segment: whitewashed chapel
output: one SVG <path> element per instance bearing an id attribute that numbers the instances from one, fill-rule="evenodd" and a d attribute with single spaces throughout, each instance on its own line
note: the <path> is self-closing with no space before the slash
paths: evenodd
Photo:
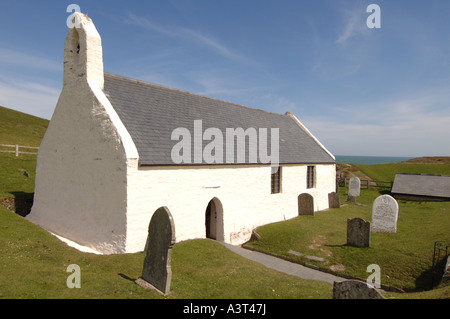
<path id="1" fill-rule="evenodd" d="M 249 240 L 253 229 L 262 225 L 296 217 L 304 204 L 298 200 L 307 194 L 315 212 L 328 208 L 328 193 L 335 191 L 335 158 L 302 124 L 292 113 L 276 114 L 107 73 L 103 69 L 101 38 L 90 18 L 80 13 L 74 13 L 80 24 L 69 29 L 65 43 L 63 88 L 38 154 L 34 203 L 31 212 L 27 218 L 51 232 L 72 242 L 104 254 L 144 251 L 151 216 L 160 206 L 166 206 L 174 218 L 176 242 L 197 238 L 211 238 L 233 244 L 241 244 Z"/>

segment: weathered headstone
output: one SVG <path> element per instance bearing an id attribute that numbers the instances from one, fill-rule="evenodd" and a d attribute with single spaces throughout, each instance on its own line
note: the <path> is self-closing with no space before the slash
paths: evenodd
<path id="1" fill-rule="evenodd" d="M 357 218 L 347 219 L 347 245 L 358 247 L 370 247 L 370 222 L 364 220 L 360 218 L 356 217 Z"/>
<path id="2" fill-rule="evenodd" d="M 397 201 L 393 197 L 389 195 L 381 195 L 375 199 L 373 204 L 372 211 L 371 232 L 376 233 L 396 233 L 397 229 L 397 223 L 399 208 Z"/>
<path id="3" fill-rule="evenodd" d="M 355 202 L 356 201 L 356 197 L 360 196 L 360 187 L 361 183 L 359 178 L 357 177 L 351 177 L 349 181 L 348 202 L 349 201 Z"/>
<path id="4" fill-rule="evenodd" d="M 301 215 L 313 215 L 314 217 L 314 200 L 313 196 L 307 193 L 304 193 L 298 196 L 298 214 Z"/>
<path id="5" fill-rule="evenodd" d="M 163 294 L 168 294 L 170 290 L 171 278 L 171 254 L 172 248 L 175 243 L 175 230 L 172 216 L 167 207 L 160 207 L 153 215 L 150 222 L 148 230 L 148 236 L 145 249 L 146 256 L 144 262 L 142 276 L 135 282 L 145 288 L 153 288 Z"/>
<path id="6" fill-rule="evenodd" d="M 339 194 L 337 192 L 333 192 L 328 194 L 329 208 L 340 208 L 340 201 Z"/>
<path id="7" fill-rule="evenodd" d="M 365 282 L 354 280 L 346 280 L 341 282 L 334 282 L 333 289 L 333 299 L 386 299 L 380 292 L 380 291 L 375 288 L 369 287 Z"/>

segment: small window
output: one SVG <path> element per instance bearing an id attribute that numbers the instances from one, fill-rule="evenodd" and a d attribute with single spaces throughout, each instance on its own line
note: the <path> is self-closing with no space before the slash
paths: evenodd
<path id="1" fill-rule="evenodd" d="M 281 191 L 281 167 L 277 166 L 279 167 L 272 167 L 271 170 L 271 193 L 273 194 L 280 193 Z"/>
<path id="2" fill-rule="evenodd" d="M 315 166 L 308 166 L 307 169 L 307 188 L 314 188 L 315 186 Z"/>

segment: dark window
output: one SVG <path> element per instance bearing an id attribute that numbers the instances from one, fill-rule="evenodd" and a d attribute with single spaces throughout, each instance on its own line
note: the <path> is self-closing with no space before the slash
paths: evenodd
<path id="1" fill-rule="evenodd" d="M 307 188 L 314 188 L 315 186 L 315 166 L 308 166 L 307 169 Z"/>
<path id="2" fill-rule="evenodd" d="M 281 167 L 272 167 L 271 174 L 271 193 L 273 194 L 280 193 L 281 191 Z"/>

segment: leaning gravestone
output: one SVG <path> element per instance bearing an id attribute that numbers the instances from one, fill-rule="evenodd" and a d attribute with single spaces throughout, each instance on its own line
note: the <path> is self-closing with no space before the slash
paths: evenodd
<path id="1" fill-rule="evenodd" d="M 332 192 L 328 194 L 329 209 L 330 208 L 340 208 L 340 201 L 339 194 L 336 192 Z"/>
<path id="2" fill-rule="evenodd" d="M 341 282 L 334 282 L 333 289 L 333 299 L 386 299 L 380 292 L 380 291 L 375 288 L 369 287 L 365 282 L 354 280 L 346 280 Z"/>
<path id="3" fill-rule="evenodd" d="M 356 197 L 360 196 L 360 187 L 361 183 L 359 178 L 357 177 L 352 177 L 351 179 L 350 177 L 349 183 L 348 200 L 354 202 L 356 201 Z"/>
<path id="4" fill-rule="evenodd" d="M 389 195 L 381 195 L 374 200 L 372 211 L 371 232 L 376 233 L 396 233 L 397 229 L 397 224 L 399 208 L 397 201 L 393 197 Z"/>
<path id="5" fill-rule="evenodd" d="M 355 218 L 351 219 L 347 219 L 347 245 L 358 247 L 370 247 L 370 222 L 365 221 L 360 218 Z"/>
<path id="6" fill-rule="evenodd" d="M 171 251 L 175 241 L 175 230 L 172 216 L 167 207 L 160 207 L 153 215 L 149 225 L 147 242 L 145 249 L 146 256 L 144 263 L 142 275 L 136 282 L 136 283 L 145 288 L 153 288 L 163 294 L 168 294 L 170 290 L 171 278 Z"/>

